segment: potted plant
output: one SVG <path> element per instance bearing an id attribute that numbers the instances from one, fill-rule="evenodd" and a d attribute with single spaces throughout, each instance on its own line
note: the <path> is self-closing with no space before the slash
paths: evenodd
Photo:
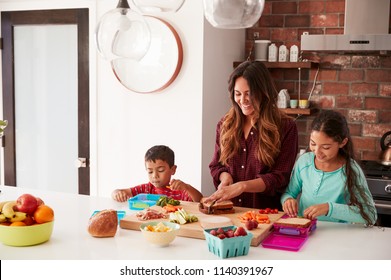
<path id="1" fill-rule="evenodd" d="M 4 132 L 4 130 L 6 127 L 8 123 L 8 121 L 6 120 L 0 120 L 0 137 L 3 136 Z"/>

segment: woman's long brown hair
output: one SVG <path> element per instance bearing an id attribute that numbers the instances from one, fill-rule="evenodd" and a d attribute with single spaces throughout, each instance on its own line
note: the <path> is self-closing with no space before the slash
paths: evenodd
<path id="1" fill-rule="evenodd" d="M 263 63 L 258 61 L 247 61 L 240 64 L 232 73 L 229 79 L 228 89 L 232 104 L 231 108 L 225 116 L 221 129 L 220 138 L 220 146 L 221 150 L 220 157 L 220 162 L 226 165 L 229 159 L 233 157 L 240 149 L 240 139 L 243 133 L 243 128 L 245 121 L 245 117 L 234 98 L 234 90 L 236 79 L 242 77 L 248 82 L 250 93 L 250 99 L 255 111 L 251 121 L 252 125 L 259 132 L 259 138 L 257 158 L 267 166 L 272 167 L 279 152 L 281 143 L 280 138 L 280 130 L 282 117 L 287 117 L 285 114 L 281 113 L 277 106 L 277 102 L 278 92 L 269 71 Z"/>

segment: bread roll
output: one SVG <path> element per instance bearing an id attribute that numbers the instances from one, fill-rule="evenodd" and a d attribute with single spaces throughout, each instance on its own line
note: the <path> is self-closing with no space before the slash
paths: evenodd
<path id="1" fill-rule="evenodd" d="M 94 237 L 114 237 L 116 233 L 118 225 L 118 221 L 117 212 L 116 210 L 108 209 L 107 210 L 103 210 L 99 212 L 93 216 L 89 219 L 88 232 Z"/>

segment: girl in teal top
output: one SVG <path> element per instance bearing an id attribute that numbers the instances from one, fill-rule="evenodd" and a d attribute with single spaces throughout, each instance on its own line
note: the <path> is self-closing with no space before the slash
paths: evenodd
<path id="1" fill-rule="evenodd" d="M 311 219 L 340 222 L 362 223 L 368 225 L 374 225 L 377 219 L 376 209 L 364 175 L 362 170 L 353 157 L 353 147 L 347 123 L 345 117 L 336 111 L 324 110 L 316 117 L 312 123 L 310 139 L 310 152 L 303 155 L 298 159 L 293 170 L 290 182 L 286 191 L 282 196 L 281 201 L 285 213 L 292 217 L 299 215 Z"/>

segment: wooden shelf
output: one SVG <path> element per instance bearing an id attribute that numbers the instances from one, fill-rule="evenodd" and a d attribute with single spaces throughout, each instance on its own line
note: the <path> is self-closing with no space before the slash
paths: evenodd
<path id="1" fill-rule="evenodd" d="M 283 68 L 287 69 L 294 68 L 305 68 L 309 69 L 310 68 L 314 68 L 318 66 L 318 63 L 316 62 L 307 61 L 305 62 L 269 62 L 265 61 L 263 62 L 267 68 Z M 241 62 L 234 62 L 232 66 L 237 67 Z"/>
<path id="2" fill-rule="evenodd" d="M 279 110 L 281 110 L 287 114 L 290 115 L 311 115 L 315 110 L 315 108 L 286 108 L 282 109 Z"/>

